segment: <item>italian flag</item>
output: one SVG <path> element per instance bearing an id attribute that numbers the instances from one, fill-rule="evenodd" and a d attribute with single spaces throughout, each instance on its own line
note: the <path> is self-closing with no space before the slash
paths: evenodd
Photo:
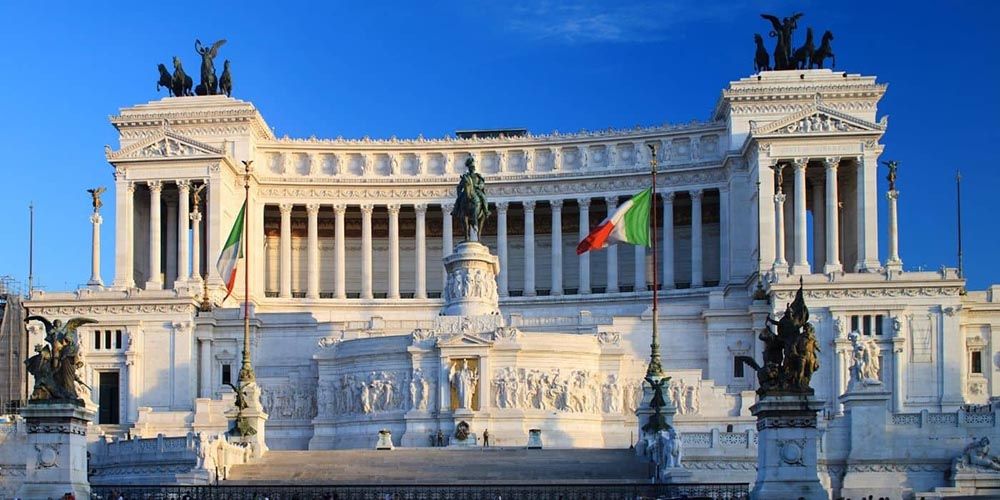
<path id="1" fill-rule="evenodd" d="M 591 231 L 589 235 L 581 241 L 577 247 L 576 253 L 579 255 L 591 250 L 602 249 L 608 245 L 621 242 L 636 245 L 650 246 L 650 214 L 652 194 L 652 189 L 648 188 L 635 195 L 629 200 L 620 206 L 617 210 Z"/>
<path id="2" fill-rule="evenodd" d="M 226 281 L 227 294 L 223 301 L 230 296 L 233 290 L 237 273 L 237 264 L 239 259 L 243 257 L 243 235 L 245 210 L 247 203 L 245 201 L 238 214 L 220 255 L 216 264 L 219 274 Z"/>

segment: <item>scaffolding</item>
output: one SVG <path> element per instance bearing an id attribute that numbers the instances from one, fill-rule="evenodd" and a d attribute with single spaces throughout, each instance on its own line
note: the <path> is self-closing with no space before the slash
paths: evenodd
<path id="1" fill-rule="evenodd" d="M 9 276 L 0 276 L 0 415 L 16 412 L 26 398 L 26 375 L 23 361 L 27 356 L 27 334 L 24 323 L 25 314 L 21 294 L 20 283 Z"/>

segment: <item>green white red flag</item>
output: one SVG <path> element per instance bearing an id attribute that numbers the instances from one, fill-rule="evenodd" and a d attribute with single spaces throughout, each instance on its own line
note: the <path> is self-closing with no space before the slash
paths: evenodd
<path id="1" fill-rule="evenodd" d="M 237 271 L 237 266 L 239 259 L 243 257 L 244 218 L 247 203 L 245 201 L 238 214 L 220 255 L 216 265 L 220 276 L 224 279 L 226 284 L 227 294 L 223 301 L 230 296 L 234 288 Z"/>
<path id="2" fill-rule="evenodd" d="M 617 210 L 591 231 L 589 235 L 578 244 L 576 252 L 579 255 L 591 250 L 602 249 L 610 244 L 625 243 L 649 247 L 651 243 L 650 232 L 650 214 L 652 195 L 652 188 L 648 188 L 635 195 L 629 200 L 622 204 Z"/>

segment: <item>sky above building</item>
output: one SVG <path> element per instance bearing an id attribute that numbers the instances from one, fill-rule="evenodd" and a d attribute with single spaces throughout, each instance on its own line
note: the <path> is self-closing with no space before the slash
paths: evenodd
<path id="1" fill-rule="evenodd" d="M 461 129 L 524 127 L 537 134 L 706 120 L 727 82 L 753 74 L 754 32 L 767 36 L 770 26 L 758 14 L 804 12 L 796 42 L 801 43 L 805 27 L 833 31 L 837 69 L 873 76 L 890 85 L 879 112 L 890 117 L 883 158 L 899 160 L 900 254 L 907 270 L 957 266 L 955 170 L 961 169 L 965 270 L 971 290 L 1000 282 L 997 200 L 1000 180 L 993 148 L 1000 143 L 1000 105 L 994 95 L 1000 75 L 1000 54 L 995 50 L 1000 1 L 946 2 L 698 2 L 614 2 L 383 2 L 347 3 L 203 2 L 189 4 L 57 2 L 40 7 L 28 2 L 0 4 L 3 79 L 0 86 L 4 150 L 0 272 L 24 283 L 28 275 L 28 205 L 35 205 L 35 284 L 49 290 L 74 289 L 90 277 L 90 199 L 85 189 L 103 184 L 113 191 L 112 167 L 104 160 L 104 144 L 117 148 L 117 134 L 106 118 L 121 108 L 165 97 L 166 89 L 156 92 L 157 65 L 180 55 L 189 74 L 197 76 L 199 61 L 193 42 L 228 39 L 215 63 L 231 59 L 235 97 L 253 102 L 279 137 L 442 137 Z M 102 272 L 105 283 L 113 277 L 114 202 L 110 191 L 104 209 Z M 880 254 L 884 262 L 886 247 L 885 198 L 880 196 Z M 880 193 L 886 189 L 885 170 L 880 171 Z"/>

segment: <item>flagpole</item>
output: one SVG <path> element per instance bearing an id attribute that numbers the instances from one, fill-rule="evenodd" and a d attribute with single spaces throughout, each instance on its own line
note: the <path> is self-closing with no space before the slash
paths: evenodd
<path id="1" fill-rule="evenodd" d="M 250 260 L 248 227 L 249 197 L 250 175 L 252 160 L 244 160 L 245 172 L 244 186 L 245 190 L 244 215 L 243 220 L 244 268 L 244 328 L 243 335 L 242 364 L 239 376 L 239 385 L 241 389 L 245 384 L 254 382 L 255 376 L 250 356 L 250 334 L 249 301 L 250 290 L 249 285 L 249 279 L 250 271 L 249 266 Z"/>
<path id="2" fill-rule="evenodd" d="M 650 164 L 651 172 L 651 200 L 652 210 L 651 235 L 653 259 L 652 284 L 652 331 L 650 349 L 650 359 L 645 377 L 658 379 L 663 377 L 658 336 L 658 255 L 657 232 L 657 211 L 656 178 L 658 166 L 656 149 L 654 144 L 647 144 L 651 154 Z"/>

